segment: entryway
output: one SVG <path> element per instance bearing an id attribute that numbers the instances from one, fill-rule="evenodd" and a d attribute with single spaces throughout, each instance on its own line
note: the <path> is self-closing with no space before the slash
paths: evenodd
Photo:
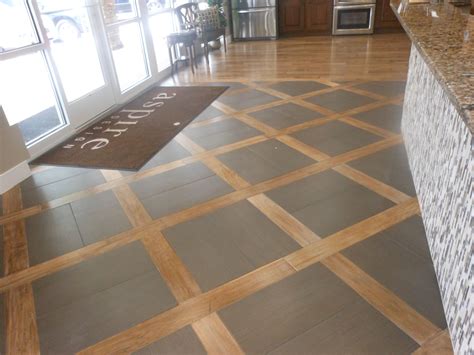
<path id="1" fill-rule="evenodd" d="M 173 30 L 172 6 L 169 1 L 137 0 L 68 0 L 64 1 L 44 0 L 0 0 L 0 100 L 10 124 L 18 123 L 32 157 L 39 155 L 68 136 L 91 120 L 113 107 L 126 102 L 164 76 L 169 66 L 163 38 Z"/>

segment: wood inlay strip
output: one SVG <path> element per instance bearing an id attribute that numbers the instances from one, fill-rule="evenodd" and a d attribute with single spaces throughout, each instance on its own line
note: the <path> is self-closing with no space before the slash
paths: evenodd
<path id="1" fill-rule="evenodd" d="M 201 294 L 200 288 L 189 271 L 170 245 L 162 233 L 158 230 L 148 229 L 141 241 L 158 270 L 176 299 L 180 303 Z M 207 317 L 200 320 L 192 326 L 194 330 L 208 352 L 217 354 L 219 350 L 228 350 L 238 354 L 242 353 L 239 346 L 235 340 L 222 322 L 217 314 L 212 314 Z M 146 225 L 153 220 L 135 194 L 128 185 L 123 185 L 112 189 L 133 226 L 138 227 Z M 183 135 L 178 135 L 180 144 L 186 144 L 186 147 L 198 153 L 203 151 L 200 147 Z M 120 172 L 103 170 L 102 172 L 106 180 L 113 180 L 121 177 Z"/>
<path id="2" fill-rule="evenodd" d="M 6 321 L 5 350 L 6 354 L 40 354 L 39 338 L 36 320 L 36 314 L 33 291 L 31 284 L 27 283 L 11 289 L 5 295 L 5 311 Z M 4 271 L 7 276 L 13 274 L 26 270 L 29 266 L 29 261 L 27 241 L 25 223 L 23 219 L 15 222 L 5 224 L 4 229 L 3 243 L 4 253 Z M 22 199 L 20 187 L 18 185 L 3 195 L 3 209 L 5 213 L 13 213 L 22 210 Z"/>
<path id="3" fill-rule="evenodd" d="M 447 329 L 445 329 L 423 343 L 422 346 L 412 353 L 414 355 L 451 355 L 455 352 L 453 352 L 452 344 L 449 332 Z"/>
<path id="4" fill-rule="evenodd" d="M 219 208 L 225 207 L 253 196 L 307 177 L 344 163 L 387 148 L 400 143 L 398 140 L 393 138 L 378 142 L 365 147 L 305 167 L 281 176 L 276 177 L 263 182 L 228 194 L 163 217 L 154 221 L 147 225 L 130 230 L 108 238 L 38 265 L 33 266 L 28 269 L 5 277 L 0 279 L 0 292 L 4 292 L 10 288 L 40 278 L 64 268 L 78 263 L 85 259 L 101 254 L 112 249 L 129 243 L 142 237 L 142 233 L 150 228 L 162 230 L 188 220 L 211 212 Z"/>
<path id="5" fill-rule="evenodd" d="M 289 255 L 285 258 L 295 269 L 300 270 L 305 268 L 353 245 L 378 233 L 414 215 L 420 210 L 416 198 L 412 198 L 364 220 L 331 235 L 319 241 L 313 243 Z"/>
<path id="6" fill-rule="evenodd" d="M 420 344 L 421 344 L 440 330 L 401 299 L 343 256 L 337 253 L 342 245 L 333 242 L 335 236 L 327 238 L 328 244 L 337 249 L 328 249 L 328 255 L 332 255 L 325 259 L 323 256 L 321 262 L 339 277 L 367 301 L 407 334 Z M 247 199 L 251 203 L 303 247 L 313 243 L 319 242 L 319 250 L 325 250 L 320 246 L 324 243 L 322 239 L 280 206 L 262 193 Z M 282 140 L 292 146 L 297 146 L 308 155 L 327 160 L 328 156 L 306 145 L 300 146 L 298 141 L 291 137 Z M 398 218 L 406 219 L 420 210 L 416 199 L 411 199 L 411 203 L 402 204 L 401 208 L 405 211 L 411 211 L 407 215 L 401 214 Z M 392 218 L 388 222 L 385 218 L 383 226 L 377 228 L 384 230 L 394 223 Z M 345 238 L 346 243 L 349 239 L 351 244 L 342 244 L 343 249 L 361 240 Z M 350 226 L 343 234 L 337 234 L 337 239 L 342 240 L 341 235 L 350 235 L 352 231 Z M 377 230 L 372 230 L 369 236 L 359 233 L 358 236 L 366 238 L 375 235 Z M 376 215 L 370 222 L 376 225 L 378 221 Z M 234 172 L 233 179 L 237 176 L 240 180 L 246 182 Z M 222 169 L 218 164 L 216 171 Z M 407 196 L 401 202 L 411 198 Z M 342 171 L 347 172 L 343 165 Z M 390 212 L 383 215 L 394 214 Z M 318 260 L 314 258 L 313 263 Z M 346 169 L 351 172 L 350 168 Z"/>
<path id="7" fill-rule="evenodd" d="M 313 250 L 319 249 L 323 251 L 322 255 L 312 259 L 311 264 L 320 260 L 322 264 L 326 266 L 367 301 L 414 340 L 421 344 L 440 330 L 392 292 L 384 287 L 353 263 L 337 252 L 360 241 L 352 239 L 349 244 L 342 245 L 334 242 L 334 240 L 345 242 L 350 238 L 345 238 L 341 235 L 351 236 L 352 231 L 350 226 L 343 234 L 322 239 L 274 202 L 264 195 L 258 195 L 248 199 L 257 208 L 302 246 L 307 246 L 312 243 L 317 243 Z M 370 235 L 357 234 L 365 239 L 376 234 L 373 230 Z M 393 222 L 389 221 L 381 228 L 386 229 Z"/>
<path id="8" fill-rule="evenodd" d="M 15 212 L 7 213 L 0 217 L 0 225 L 36 215 L 46 210 L 55 208 L 101 192 L 107 191 L 119 186 L 133 182 L 163 173 L 195 162 L 209 156 L 214 156 L 242 148 L 246 146 L 269 140 L 264 135 L 260 135 L 211 150 L 155 167 L 124 177 L 116 178 L 112 180 L 82 191 L 73 193 L 63 197 L 58 198 L 48 202 Z"/>
<path id="9" fill-rule="evenodd" d="M 212 355 L 231 354 L 244 354 L 244 353 L 232 335 L 217 314 L 218 313 L 213 313 L 201 319 L 192 324 L 192 328 L 196 333 L 208 354 Z"/>
<path id="10" fill-rule="evenodd" d="M 195 296 L 199 295 L 201 291 L 197 283 L 192 276 L 183 263 L 176 254 L 164 236 L 160 231 L 148 231 L 142 241 L 152 260 L 157 267 L 160 273 L 178 302 L 180 303 Z"/>
<path id="11" fill-rule="evenodd" d="M 399 135 L 397 134 L 392 132 L 368 123 L 356 119 L 351 117 L 346 116 L 339 119 L 339 121 L 341 121 L 355 127 L 362 129 L 379 136 L 386 138 L 387 138 Z"/>
<path id="12" fill-rule="evenodd" d="M 95 354 L 128 353 L 136 351 L 154 342 L 159 339 L 201 319 L 264 288 L 281 280 L 295 272 L 289 264 L 281 259 L 264 266 L 225 284 L 182 303 L 175 307 L 133 327 L 83 350 L 78 354 Z"/>
<path id="13" fill-rule="evenodd" d="M 368 302 L 419 344 L 423 344 L 428 339 L 439 332 L 441 330 L 417 312 L 401 299 L 364 272 L 348 259 L 340 255 L 335 255 L 325 259 L 323 263 L 327 267 L 352 288 Z"/>
<path id="14" fill-rule="evenodd" d="M 348 228 L 324 239 L 308 245 L 284 258 L 275 261 L 212 290 L 187 300 L 176 307 L 136 326 L 109 338 L 84 350 L 83 354 L 127 352 L 133 352 L 177 330 L 250 295 L 295 273 L 296 269 L 287 260 L 291 261 L 299 258 L 302 251 L 310 250 L 314 253 L 315 248 L 322 247 L 328 251 L 324 256 L 318 259 L 314 258 L 303 266 L 306 267 L 323 259 L 341 250 L 341 246 L 349 246 L 357 241 L 352 239 L 353 233 L 357 234 L 357 239 L 362 240 L 370 236 L 360 234 L 366 223 L 361 223 L 355 228 Z M 369 229 L 370 233 L 374 234 L 384 227 L 380 221 L 385 220 L 385 229 L 400 221 L 393 221 L 394 212 L 403 209 L 411 210 L 402 204 L 375 216 L 379 220 L 378 227 Z M 369 222 L 374 223 L 373 218 L 369 218 Z M 397 217 L 403 217 L 400 212 Z M 349 239 L 349 244 L 344 240 Z"/>
<path id="15" fill-rule="evenodd" d="M 332 169 L 356 182 L 361 185 L 364 186 L 382 196 L 396 203 L 400 203 L 408 200 L 412 198 L 412 197 L 374 178 L 351 167 L 346 165 L 340 165 Z"/>

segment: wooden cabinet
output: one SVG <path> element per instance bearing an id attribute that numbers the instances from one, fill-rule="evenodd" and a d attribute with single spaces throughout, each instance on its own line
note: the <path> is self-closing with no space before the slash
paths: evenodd
<path id="1" fill-rule="evenodd" d="M 280 34 L 299 32 L 304 31 L 304 0 L 280 0 L 279 5 L 279 20 Z"/>
<path id="2" fill-rule="evenodd" d="M 332 19 L 332 2 L 325 0 L 305 0 L 305 27 L 306 31 L 311 32 L 320 32 L 325 33 L 331 31 Z"/>
<path id="3" fill-rule="evenodd" d="M 330 34 L 332 29 L 333 0 L 279 0 L 279 25 L 280 35 L 291 34 Z M 375 23 L 375 31 L 381 32 L 386 31 L 397 31 L 402 30 L 401 26 L 390 6 L 390 0 L 376 0 Z"/>
<path id="4" fill-rule="evenodd" d="M 279 0 L 279 26 L 281 35 L 288 34 L 328 34 L 331 32 L 332 20 L 332 0 Z"/>
<path id="5" fill-rule="evenodd" d="M 401 26 L 393 11 L 390 6 L 390 0 L 376 0 L 375 24 L 375 30 L 392 29 L 401 29 Z"/>

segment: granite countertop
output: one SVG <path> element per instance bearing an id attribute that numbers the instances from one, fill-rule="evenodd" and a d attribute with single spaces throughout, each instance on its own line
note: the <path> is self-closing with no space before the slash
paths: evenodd
<path id="1" fill-rule="evenodd" d="M 474 16 L 469 15 L 469 7 L 459 8 L 447 3 L 431 4 L 409 3 L 405 0 L 391 0 L 391 6 L 408 35 L 447 92 L 452 101 L 465 121 L 470 130 L 474 135 Z"/>

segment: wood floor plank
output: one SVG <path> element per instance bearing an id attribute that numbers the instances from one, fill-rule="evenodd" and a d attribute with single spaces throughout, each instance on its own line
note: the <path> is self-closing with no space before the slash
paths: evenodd
<path id="1" fill-rule="evenodd" d="M 168 242 L 160 230 L 149 229 L 141 240 L 147 252 L 179 304 L 202 293 L 201 289 L 189 271 Z M 216 354 L 224 351 L 235 354 L 241 354 L 242 352 L 236 341 L 222 322 L 218 315 L 213 313 L 192 325 L 198 337 L 209 353 Z M 112 189 L 125 213 L 134 227 L 146 226 L 153 220 L 129 185 L 123 185 Z M 176 140 L 195 155 L 205 150 L 181 133 Z M 108 181 L 121 178 L 121 173 L 117 171 L 103 170 L 102 173 Z M 207 159 L 216 159 L 213 156 Z"/>
<path id="2" fill-rule="evenodd" d="M 319 241 L 313 243 L 300 250 L 293 253 L 285 258 L 295 269 L 300 270 L 307 267 L 355 244 L 380 232 L 416 214 L 419 210 L 419 206 L 416 198 L 412 198 L 362 221 L 333 234 Z"/>
<path id="3" fill-rule="evenodd" d="M 340 255 L 334 255 L 324 260 L 323 264 L 327 267 L 352 288 L 376 309 L 389 319 L 419 344 L 423 343 L 441 330 L 417 312 L 405 302 L 364 272 L 348 259 Z"/>
<path id="4" fill-rule="evenodd" d="M 29 268 L 20 272 L 0 278 L 0 292 L 4 292 L 12 287 L 34 280 L 78 263 L 86 259 L 103 253 L 114 248 L 122 246 L 141 238 L 143 233 L 149 228 L 163 230 L 185 221 L 211 212 L 219 208 L 225 207 L 248 198 L 288 184 L 347 162 L 393 146 L 400 143 L 397 138 L 390 138 L 350 152 L 308 166 L 289 173 L 211 200 L 163 217 L 154 221 L 147 225 L 130 230 L 108 238 L 38 265 Z"/>
<path id="5" fill-rule="evenodd" d="M 6 324 L 5 347 L 6 354 L 40 354 L 39 340 L 33 291 L 31 285 L 27 283 L 11 289 L 5 295 L 5 308 Z M 27 269 L 29 265 L 28 248 L 27 243 L 26 230 L 24 220 L 19 220 L 15 222 L 7 223 L 4 227 L 3 243 L 4 261 L 4 271 L 7 276 Z M 3 210 L 7 213 L 16 212 L 22 210 L 22 199 L 20 187 L 18 185 L 3 195 Z"/>
<path id="6" fill-rule="evenodd" d="M 200 159 L 225 153 L 242 148 L 246 146 L 254 144 L 268 140 L 268 137 L 262 136 L 257 136 L 227 145 L 168 163 L 142 171 L 136 173 L 128 176 L 123 176 L 85 190 L 73 193 L 47 202 L 14 212 L 6 213 L 0 217 L 0 225 L 33 216 L 47 210 L 62 206 L 73 202 L 102 192 L 107 191 L 119 186 L 144 179 L 153 176 L 196 162 Z"/>
<path id="7" fill-rule="evenodd" d="M 220 318 L 217 313 L 213 313 L 203 318 L 192 324 L 192 328 L 196 333 L 205 348 L 207 353 L 211 355 L 230 354 L 245 354 Z"/>
<path id="8" fill-rule="evenodd" d="M 286 260 L 295 260 L 299 258 L 302 251 L 308 249 L 314 252 L 315 246 L 332 251 L 326 253 L 320 258 L 314 258 L 304 265 L 297 265 L 301 267 L 306 267 L 338 252 L 343 247 L 347 247 L 356 241 L 352 240 L 348 244 L 345 239 L 352 239 L 353 232 L 359 235 L 357 239 L 362 240 L 360 233 L 368 223 L 361 223 L 354 229 L 348 228 L 343 231 L 334 234 L 339 239 L 328 237 L 323 240 L 308 245 L 302 249 L 293 253 L 286 257 L 275 261 L 212 290 L 208 292 L 187 300 L 175 308 L 153 318 L 84 350 L 83 354 L 126 352 L 132 352 L 145 346 L 177 330 L 227 306 L 296 272 L 296 268 Z M 384 219 L 386 228 L 400 220 L 393 221 L 395 210 L 391 209 L 383 212 L 384 218 L 377 214 L 377 219 Z M 402 204 L 399 209 L 412 211 L 411 204 Z M 384 226 L 370 229 L 372 235 L 378 232 Z M 373 218 L 368 218 L 369 224 L 374 224 Z M 403 216 L 398 212 L 398 218 Z M 322 246 L 327 243 L 331 245 Z M 367 238 L 366 234 L 362 236 Z"/>
<path id="9" fill-rule="evenodd" d="M 364 130 L 379 136 L 386 138 L 387 138 L 399 135 L 398 134 L 376 126 L 363 121 L 358 120 L 354 118 L 346 116 L 339 119 L 339 121 L 341 121 L 348 124 L 353 126 Z"/>
<path id="10" fill-rule="evenodd" d="M 382 196 L 396 203 L 400 203 L 408 200 L 412 198 L 412 197 L 398 190 L 393 187 L 382 182 L 366 174 L 347 165 L 340 165 L 332 169 L 356 182 L 361 185 L 364 186 Z"/>
<path id="11" fill-rule="evenodd" d="M 326 248 L 328 257 L 313 258 L 311 264 L 320 260 L 322 264 L 326 266 L 367 301 L 420 345 L 440 330 L 418 313 L 404 301 L 387 289 L 342 255 L 337 253 L 342 247 L 328 238 L 322 239 L 306 227 L 275 203 L 263 195 L 258 195 L 249 199 L 256 207 L 303 247 L 315 242 L 321 251 Z M 338 234 L 337 238 L 341 240 L 352 233 L 349 227 L 344 233 Z M 351 243 L 356 243 L 353 239 Z"/>
<path id="12" fill-rule="evenodd" d="M 82 351 L 78 354 L 95 354 L 130 353 L 149 345 L 157 340 L 201 319 L 245 297 L 281 280 L 295 272 L 294 268 L 281 259 L 268 264 L 245 275 L 207 292 L 186 301 L 174 308 L 158 315 L 129 329 L 109 338 Z"/>
<path id="13" fill-rule="evenodd" d="M 251 197 L 247 200 L 253 205 L 273 222 L 294 239 L 300 246 L 305 246 L 310 244 L 319 239 L 317 235 L 307 227 L 272 200 L 262 193 Z"/>
<path id="14" fill-rule="evenodd" d="M 450 339 L 449 330 L 445 329 L 426 341 L 423 345 L 411 354 L 416 355 L 450 355 L 454 354 L 452 346 L 451 337 Z"/>
<path id="15" fill-rule="evenodd" d="M 148 231 L 142 241 L 152 260 L 157 267 L 177 301 L 180 303 L 201 293 L 199 286 L 178 256 L 169 244 L 163 234 L 159 231 Z"/>

